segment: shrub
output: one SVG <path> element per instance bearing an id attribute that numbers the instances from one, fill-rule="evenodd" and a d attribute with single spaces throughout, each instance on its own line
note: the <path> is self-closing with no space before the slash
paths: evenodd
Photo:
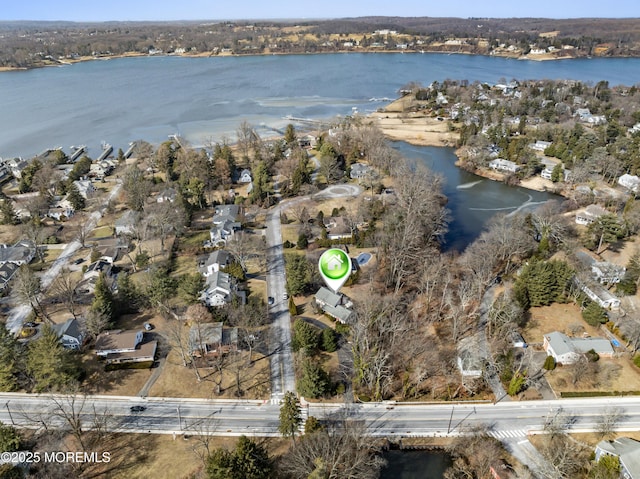
<path id="1" fill-rule="evenodd" d="M 543 369 L 550 371 L 555 369 L 556 367 L 556 362 L 554 357 L 552 356 L 547 356 L 543 365 Z"/>
<path id="2" fill-rule="evenodd" d="M 599 354 L 593 349 L 592 349 L 585 353 L 585 355 L 586 357 L 589 362 L 597 362 L 600 358 Z"/>
<path id="3" fill-rule="evenodd" d="M 640 354 L 638 354 L 634 357 L 633 362 L 636 366 L 640 368 Z"/>

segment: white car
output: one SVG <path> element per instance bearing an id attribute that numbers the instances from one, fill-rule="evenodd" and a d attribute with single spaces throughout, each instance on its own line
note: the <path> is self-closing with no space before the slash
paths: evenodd
<path id="1" fill-rule="evenodd" d="M 287 300 L 288 298 L 288 294 L 289 293 L 285 292 L 283 294 L 283 300 Z"/>

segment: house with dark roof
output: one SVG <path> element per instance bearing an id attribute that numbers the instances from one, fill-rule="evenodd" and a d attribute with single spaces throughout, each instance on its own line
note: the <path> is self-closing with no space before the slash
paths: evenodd
<path id="1" fill-rule="evenodd" d="M 96 354 L 105 360 L 107 364 L 116 364 L 154 361 L 157 345 L 157 341 L 144 341 L 144 331 L 140 330 L 111 330 L 102 333 L 96 338 L 95 349 Z"/>
<path id="2" fill-rule="evenodd" d="M 640 479 L 640 441 L 635 440 L 627 437 L 620 437 L 613 440 L 605 440 L 601 441 L 596 445 L 595 452 L 595 460 L 599 461 L 604 455 L 616 457 L 620 460 L 620 477 L 624 479 Z"/>
<path id="3" fill-rule="evenodd" d="M 192 357 L 198 357 L 217 356 L 221 354 L 226 354 L 232 351 L 237 351 L 238 347 L 238 328 L 234 327 L 230 328 L 224 328 L 222 322 L 216 322 L 214 323 L 199 323 L 195 324 L 190 328 L 189 335 L 189 352 Z"/>
<path id="4" fill-rule="evenodd" d="M 84 332 L 79 322 L 76 318 L 71 318 L 63 323 L 56 324 L 52 328 L 57 335 L 61 343 L 65 349 L 78 350 L 82 347 L 85 337 Z"/>
<path id="5" fill-rule="evenodd" d="M 23 240 L 16 243 L 12 246 L 8 246 L 0 243 L 0 265 L 8 263 L 12 263 L 18 266 L 30 263 L 35 256 L 36 252 L 36 248 L 34 244 L 27 240 Z"/>

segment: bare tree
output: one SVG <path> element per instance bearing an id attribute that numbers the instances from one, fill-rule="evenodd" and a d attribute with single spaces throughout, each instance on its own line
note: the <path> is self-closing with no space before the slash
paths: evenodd
<path id="1" fill-rule="evenodd" d="M 165 252 L 165 241 L 168 234 L 172 232 L 179 234 L 185 226 L 186 213 L 182 207 L 171 202 L 166 201 L 151 205 L 148 209 L 147 223 L 159 234 L 161 242 L 161 252 Z"/>
<path id="2" fill-rule="evenodd" d="M 79 303 L 78 302 L 79 298 L 76 290 L 81 280 L 79 276 L 75 274 L 65 267 L 60 272 L 53 282 L 51 290 L 58 298 L 60 298 L 74 318 L 77 317 Z"/>
<path id="3" fill-rule="evenodd" d="M 202 462 L 205 467 L 213 450 L 214 442 L 220 421 L 215 416 L 215 412 L 205 417 L 198 419 L 191 424 L 187 424 L 187 418 L 185 420 L 184 432 L 191 433 L 192 439 L 191 447 L 194 453 Z"/>
<path id="4" fill-rule="evenodd" d="M 180 356 L 183 366 L 186 367 L 191 363 L 192 359 L 189 353 L 188 335 L 188 331 L 183 322 L 179 320 L 169 320 L 167 326 L 167 338 L 171 347 L 176 349 Z"/>
<path id="5" fill-rule="evenodd" d="M 264 237 L 260 236 L 244 231 L 239 231 L 226 243 L 226 249 L 232 254 L 234 258 L 245 272 L 248 270 L 248 262 L 253 258 L 260 260 L 261 257 L 265 255 L 264 250 Z"/>
<path id="6" fill-rule="evenodd" d="M 41 279 L 30 269 L 28 265 L 23 264 L 18 269 L 12 281 L 12 288 L 16 295 L 23 301 L 30 304 L 31 307 L 35 314 L 41 316 L 50 322 L 52 322 L 46 311 L 40 301 L 41 289 Z"/>
<path id="7" fill-rule="evenodd" d="M 618 425 L 624 417 L 624 410 L 620 407 L 606 407 L 597 423 L 597 431 L 600 438 L 605 438 L 613 435 Z"/>
<path id="8" fill-rule="evenodd" d="M 111 318 L 104 312 L 99 310 L 93 309 L 89 309 L 86 313 L 84 323 L 84 327 L 89 334 L 91 338 L 96 338 L 100 333 L 109 328 L 111 322 Z"/>

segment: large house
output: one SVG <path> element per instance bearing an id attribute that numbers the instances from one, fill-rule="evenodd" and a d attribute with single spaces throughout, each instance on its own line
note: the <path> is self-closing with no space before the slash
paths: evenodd
<path id="1" fill-rule="evenodd" d="M 223 205 L 215 207 L 215 213 L 212 220 L 213 226 L 210 231 L 210 236 L 211 242 L 215 245 L 226 243 L 226 240 L 234 235 L 236 231 L 240 230 L 242 227 L 242 208 L 238 205 Z"/>
<path id="2" fill-rule="evenodd" d="M 96 354 L 105 360 L 107 364 L 115 364 L 154 361 L 157 345 L 157 341 L 153 341 L 143 342 L 145 333 L 141 330 L 111 330 L 100 334 L 96 339 L 95 348 Z"/>
<path id="3" fill-rule="evenodd" d="M 489 162 L 489 167 L 495 170 L 503 171 L 511 173 L 515 173 L 520 170 L 520 166 L 513 162 L 505 159 L 498 158 Z"/>
<path id="4" fill-rule="evenodd" d="M 230 275 L 220 271 L 214 271 L 206 277 L 206 283 L 205 288 L 201 293 L 200 300 L 208 306 L 218 307 L 230 302 L 234 291 L 234 287 Z"/>
<path id="5" fill-rule="evenodd" d="M 640 188 L 640 179 L 637 175 L 624 174 L 618 178 L 618 184 L 634 192 L 634 193 L 638 193 Z"/>
<path id="6" fill-rule="evenodd" d="M 640 441 L 635 440 L 627 437 L 620 437 L 613 440 L 603 440 L 596 445 L 595 454 L 596 461 L 600 461 L 603 456 L 609 456 L 618 457 L 620 462 L 620 477 L 624 479 L 640 479 Z"/>
<path id="7" fill-rule="evenodd" d="M 238 328 L 224 328 L 222 322 L 216 322 L 214 323 L 199 323 L 192 326 L 189 332 L 189 352 L 192 357 L 218 356 L 238 349 Z"/>
<path id="8" fill-rule="evenodd" d="M 620 308 L 621 300 L 612 294 L 600 284 L 594 281 L 586 282 L 580 280 L 574 277 L 574 282 L 579 289 L 584 293 L 593 301 L 595 302 L 605 309 L 616 310 Z"/>
<path id="9" fill-rule="evenodd" d="M 77 189 L 80 195 L 86 199 L 93 197 L 96 191 L 96 190 L 93 184 L 90 180 L 77 180 L 72 183 Z"/>
<path id="10" fill-rule="evenodd" d="M 16 243 L 12 246 L 8 246 L 0 243 L 0 266 L 9 263 L 19 266 L 25 264 L 29 264 L 36 254 L 36 249 L 33 243 L 27 240 L 23 240 Z"/>
<path id="11" fill-rule="evenodd" d="M 316 294 L 315 297 L 316 304 L 321 308 L 323 312 L 334 318 L 342 323 L 348 323 L 354 313 L 350 308 L 354 305 L 347 296 L 338 293 L 334 293 L 327 288 L 321 287 Z"/>
<path id="12" fill-rule="evenodd" d="M 54 325 L 53 329 L 59 338 L 60 342 L 65 349 L 79 350 L 83 344 L 85 337 L 85 335 L 78 320 L 74 318 L 71 318 L 64 322 Z"/>
<path id="13" fill-rule="evenodd" d="M 581 338 L 569 337 L 557 331 L 544 335 L 543 347 L 549 356 L 553 356 L 557 363 L 566 364 L 572 364 L 578 361 L 582 355 L 592 350 L 602 357 L 613 357 L 614 351 L 610 341 L 604 338 Z"/>
<path id="14" fill-rule="evenodd" d="M 343 217 L 330 217 L 324 219 L 324 224 L 327 231 L 327 238 L 331 240 L 344 239 L 351 239 L 353 236 L 353 231 L 347 219 Z"/>

